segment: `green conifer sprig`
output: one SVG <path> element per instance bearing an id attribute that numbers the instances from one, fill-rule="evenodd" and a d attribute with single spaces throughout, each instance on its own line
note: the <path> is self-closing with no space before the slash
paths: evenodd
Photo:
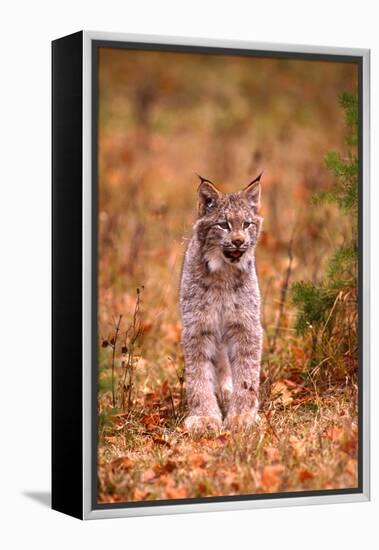
<path id="1" fill-rule="evenodd" d="M 343 214 L 350 216 L 351 226 L 351 240 L 336 248 L 328 263 L 324 280 L 318 285 L 308 281 L 297 282 L 292 285 L 292 300 L 298 311 L 295 326 L 297 333 L 304 335 L 309 330 L 313 337 L 317 339 L 319 332 L 322 338 L 329 338 L 338 317 L 338 310 L 335 306 L 337 297 L 341 296 L 341 291 L 356 295 L 357 281 L 357 221 L 358 199 L 358 175 L 359 171 L 356 147 L 358 140 L 358 101 L 356 96 L 344 92 L 339 98 L 339 102 L 345 113 L 345 120 L 347 131 L 345 142 L 348 146 L 348 150 L 345 156 L 335 151 L 329 151 L 325 157 L 325 162 L 335 179 L 332 189 L 317 193 L 312 199 L 314 204 L 321 204 L 332 203 L 337 204 Z M 351 345 L 351 331 L 349 331 L 349 345 Z"/>

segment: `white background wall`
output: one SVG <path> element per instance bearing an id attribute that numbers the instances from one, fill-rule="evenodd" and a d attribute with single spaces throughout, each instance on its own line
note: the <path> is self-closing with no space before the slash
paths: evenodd
<path id="1" fill-rule="evenodd" d="M 8 539 L 3 548 L 78 548 L 85 545 L 89 548 L 140 548 L 145 549 L 206 547 L 297 548 L 378 548 L 378 409 L 376 364 L 378 357 L 377 335 L 378 291 L 373 287 L 373 321 L 372 394 L 373 398 L 372 463 L 372 502 L 367 503 L 131 519 L 83 523 L 52 511 L 24 493 L 47 493 L 50 480 L 50 40 L 83 28 L 98 30 L 344 46 L 372 48 L 372 179 L 373 283 L 379 277 L 375 237 L 378 231 L 378 193 L 375 186 L 378 174 L 377 140 L 379 105 L 378 29 L 374 0 L 351 1 L 255 0 L 216 0 L 164 0 L 50 1 L 46 0 L 14 1 L 1 4 L 0 118 L 1 160 L 0 238 L 1 286 L 1 334 L 0 507 L 0 539 Z"/>

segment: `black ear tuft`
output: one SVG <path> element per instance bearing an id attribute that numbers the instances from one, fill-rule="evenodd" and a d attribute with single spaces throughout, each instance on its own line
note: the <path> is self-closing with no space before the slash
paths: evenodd
<path id="1" fill-rule="evenodd" d="M 263 171 L 261 171 L 259 175 L 253 180 L 249 184 L 247 187 L 248 187 L 253 184 L 257 182 L 260 182 L 261 178 L 263 174 Z"/>
<path id="2" fill-rule="evenodd" d="M 204 182 L 210 183 L 212 185 L 214 184 L 209 180 L 203 177 L 197 173 L 195 173 L 196 175 L 200 180 L 200 184 Z"/>

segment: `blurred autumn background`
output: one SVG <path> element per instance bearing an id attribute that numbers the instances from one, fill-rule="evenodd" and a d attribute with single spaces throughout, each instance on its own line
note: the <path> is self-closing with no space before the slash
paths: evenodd
<path id="1" fill-rule="evenodd" d="M 350 63 L 100 48 L 99 61 L 99 241 L 98 310 L 99 355 L 98 398 L 98 502 L 132 501 L 357 487 L 357 364 L 356 217 L 357 193 L 356 118 L 357 67 Z M 191 435 L 184 431 L 185 395 L 178 301 L 178 289 L 182 259 L 196 215 L 197 172 L 215 182 L 223 191 L 236 191 L 262 171 L 264 230 L 257 251 L 257 265 L 262 297 L 262 322 L 266 333 L 262 368 L 260 421 L 253 433 Z"/>

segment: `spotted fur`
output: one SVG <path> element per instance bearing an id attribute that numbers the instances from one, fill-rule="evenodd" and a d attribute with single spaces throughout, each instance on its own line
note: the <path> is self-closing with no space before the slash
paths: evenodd
<path id="1" fill-rule="evenodd" d="M 182 340 L 184 353 L 187 399 L 189 411 L 184 424 L 191 430 L 219 429 L 222 425 L 230 429 L 252 426 L 256 420 L 258 405 L 259 382 L 262 342 L 262 329 L 260 319 L 260 296 L 255 266 L 255 249 L 263 220 L 258 214 L 260 203 L 260 175 L 239 193 L 223 194 L 209 181 L 202 178 L 198 191 L 199 203 L 199 216 L 193 228 L 193 234 L 185 254 L 182 273 L 180 299 L 183 330 Z"/>

